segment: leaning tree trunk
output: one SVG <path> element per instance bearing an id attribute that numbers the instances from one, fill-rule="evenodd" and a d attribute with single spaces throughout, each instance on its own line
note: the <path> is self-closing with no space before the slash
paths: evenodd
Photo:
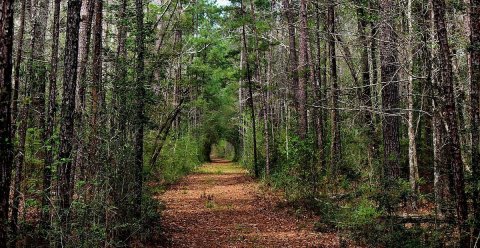
<path id="1" fill-rule="evenodd" d="M 13 66 L 12 62 L 14 17 L 13 14 L 13 0 L 1 0 L 0 3 L 0 86 L 0 247 L 7 247 L 7 238 L 8 224 L 9 197 L 11 174 L 13 159 L 13 146 L 11 128 L 11 115 L 12 79 L 12 70 Z"/>
<path id="2" fill-rule="evenodd" d="M 438 39 L 439 49 L 441 80 L 440 86 L 442 99 L 440 109 L 441 116 L 446 131 L 445 135 L 448 137 L 447 151 L 450 157 L 451 167 L 453 174 L 453 187 L 456 203 L 457 222 L 460 234 L 460 243 L 461 247 L 468 247 L 468 235 L 466 235 L 467 230 L 465 225 L 468 215 L 465 191 L 463 166 L 457 120 L 454 91 L 453 72 L 450 47 L 449 48 L 447 29 L 445 19 L 445 4 L 444 0 L 432 0 L 434 16 L 435 26 Z"/>

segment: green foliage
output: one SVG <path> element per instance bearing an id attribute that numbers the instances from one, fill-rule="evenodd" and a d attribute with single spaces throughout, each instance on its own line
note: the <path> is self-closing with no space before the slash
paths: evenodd
<path id="1" fill-rule="evenodd" d="M 232 144 L 225 140 L 220 140 L 218 143 L 213 145 L 213 147 L 211 155 L 213 157 L 220 158 L 228 160 L 233 160 L 235 156 L 235 149 Z"/>
<path id="2" fill-rule="evenodd" d="M 173 137 L 167 140 L 161 152 L 160 158 L 154 168 L 147 168 L 147 172 L 150 174 L 163 185 L 167 185 L 175 182 L 189 173 L 202 163 L 202 144 L 197 137 L 191 134 L 187 134 L 177 139 Z M 152 135 L 148 135 L 145 144 L 147 162 L 153 150 L 152 144 L 153 144 Z"/>

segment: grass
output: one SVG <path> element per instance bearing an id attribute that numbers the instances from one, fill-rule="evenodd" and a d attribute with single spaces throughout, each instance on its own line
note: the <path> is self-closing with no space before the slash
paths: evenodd
<path id="1" fill-rule="evenodd" d="M 215 175 L 224 174 L 240 174 L 247 173 L 247 170 L 240 165 L 235 163 L 208 163 L 196 169 L 196 173 L 203 174 L 217 174 Z"/>

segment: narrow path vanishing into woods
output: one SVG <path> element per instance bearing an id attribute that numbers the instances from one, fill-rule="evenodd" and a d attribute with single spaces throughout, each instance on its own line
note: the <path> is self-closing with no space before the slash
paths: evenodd
<path id="1" fill-rule="evenodd" d="M 203 166 L 195 173 L 185 178 L 166 192 L 159 198 L 166 204 L 166 209 L 163 213 L 162 223 L 168 243 L 167 247 L 186 247 L 190 248 L 199 247 L 338 247 L 338 239 L 334 233 L 318 233 L 312 230 L 316 218 L 299 214 L 285 206 L 285 203 L 279 195 L 265 189 L 251 178 L 244 169 L 230 162 L 217 159 Z"/>

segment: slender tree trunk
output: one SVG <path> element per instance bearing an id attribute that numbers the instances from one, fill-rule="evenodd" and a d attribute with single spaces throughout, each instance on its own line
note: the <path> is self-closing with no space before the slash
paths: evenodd
<path id="1" fill-rule="evenodd" d="M 243 47 L 245 55 L 247 80 L 248 84 L 249 104 L 251 114 L 252 128 L 253 147 L 254 159 L 254 169 L 255 177 L 258 178 L 260 173 L 258 164 L 257 159 L 257 151 L 256 128 L 256 120 L 254 104 L 253 93 L 253 85 L 250 68 L 248 48 L 247 41 L 245 24 L 243 24 L 242 29 L 242 33 Z M 242 15 L 245 16 L 246 12 L 243 0 L 241 0 L 241 7 Z"/>
<path id="2" fill-rule="evenodd" d="M 320 163 L 319 163 L 322 170 L 325 166 L 324 139 L 324 117 L 323 108 L 320 108 L 323 104 L 322 85 L 325 84 L 326 79 L 322 73 L 322 68 L 323 64 L 322 59 L 321 38 L 322 40 L 321 31 L 321 25 L 322 21 L 320 11 L 320 5 L 316 0 L 315 3 L 316 30 L 316 44 L 317 56 L 316 60 L 317 66 L 316 72 L 317 82 L 314 83 L 314 101 L 321 106 L 319 108 L 315 108 L 314 118 L 315 118 L 316 144 L 319 153 L 318 155 Z"/>
<path id="3" fill-rule="evenodd" d="M 95 20 L 93 32 L 94 39 L 93 46 L 92 80 L 91 91 L 91 95 L 92 97 L 90 123 L 91 127 L 89 143 L 89 153 L 90 173 L 93 173 L 99 169 L 99 159 L 98 148 L 100 140 L 99 141 L 98 135 L 100 111 L 101 111 L 103 102 L 102 95 L 102 43 L 103 21 L 103 0 L 95 0 Z"/>
<path id="4" fill-rule="evenodd" d="M 480 193 L 480 149 L 479 145 L 480 141 L 480 97 L 480 0 L 470 0 L 470 38 L 471 78 L 471 101 L 472 135 L 472 161 L 473 195 L 472 195 L 475 226 L 475 231 L 473 237 L 478 236 L 478 232 L 480 228 L 480 205 L 479 201 Z"/>
<path id="5" fill-rule="evenodd" d="M 310 65 L 308 61 L 308 28 L 307 24 L 308 20 L 307 13 L 307 8 L 308 0 L 300 0 L 300 11 L 299 15 L 300 23 L 300 31 L 299 64 L 299 76 L 297 96 L 299 108 L 299 135 L 302 140 L 306 139 L 308 129 L 307 110 L 306 106 L 307 100 L 307 88 L 309 76 L 310 69 Z"/>
<path id="6" fill-rule="evenodd" d="M 292 8 L 290 5 L 290 0 L 283 0 L 283 7 L 285 12 L 285 16 L 287 21 L 289 41 L 289 72 L 292 82 L 293 92 L 297 92 L 299 82 L 298 65 L 298 57 L 296 47 L 296 40 L 295 36 L 296 36 L 294 20 L 294 16 Z M 295 106 L 298 111 L 298 102 L 295 96 Z"/>
<path id="7" fill-rule="evenodd" d="M 124 24 L 126 16 L 127 0 L 122 0 L 119 12 L 118 13 L 118 20 L 119 18 L 117 41 L 118 39 L 117 54 L 116 53 L 117 60 L 116 71 L 117 79 L 114 83 L 114 96 L 113 100 L 115 100 L 114 108 L 117 110 L 118 114 L 114 119 L 117 124 L 116 126 L 115 123 L 112 124 L 113 128 L 118 127 L 121 137 L 125 137 L 126 133 L 126 125 L 125 120 L 127 115 L 126 111 L 125 102 L 125 83 L 127 75 L 126 65 L 127 53 L 126 46 L 127 26 Z"/>
<path id="8" fill-rule="evenodd" d="M 362 85 L 363 89 L 361 95 L 362 107 L 366 109 L 364 113 L 364 119 L 368 129 L 366 133 L 368 141 L 368 163 L 371 168 L 373 160 L 377 158 L 374 154 L 376 150 L 376 144 L 374 140 L 375 134 L 375 124 L 372 113 L 369 109 L 373 107 L 372 105 L 371 82 L 370 71 L 369 48 L 369 43 L 366 31 L 367 27 L 367 17 L 365 11 L 366 6 L 360 6 L 357 10 L 358 20 L 359 42 L 362 47 L 361 56 L 361 67 Z"/>
<path id="9" fill-rule="evenodd" d="M 32 105 L 35 115 L 33 117 L 35 126 L 41 130 L 43 139 L 43 137 L 45 129 L 45 117 L 46 113 L 45 108 L 45 102 L 46 82 L 48 81 L 47 64 L 45 61 L 45 42 L 47 27 L 48 12 L 49 8 L 49 0 L 39 0 L 31 2 L 35 5 L 33 16 L 33 36 L 31 49 L 31 62 L 28 69 L 30 78 L 28 83 L 32 85 Z M 43 140 L 42 141 L 43 146 Z"/>
<path id="10" fill-rule="evenodd" d="M 30 107 L 30 103 L 25 102 L 20 111 L 18 111 L 18 100 L 20 88 L 20 73 L 21 61 L 23 50 L 23 40 L 25 24 L 26 0 L 22 1 L 21 20 L 19 34 L 17 52 L 17 56 L 14 68 L 14 80 L 15 84 L 12 114 L 14 118 L 11 129 L 17 129 L 17 120 L 20 120 L 18 134 L 18 143 L 16 149 L 16 155 L 14 160 L 15 164 L 15 171 L 13 192 L 12 197 L 13 199 L 11 209 L 11 224 L 12 234 L 16 236 L 20 198 L 20 189 L 22 178 L 24 156 L 26 135 L 29 114 L 28 113 Z M 25 97 L 29 97 L 31 84 L 25 84 Z M 16 130 L 12 130 L 12 134 L 15 136 Z M 31 60 L 30 58 L 29 63 L 29 68 L 31 68 Z"/>
<path id="11" fill-rule="evenodd" d="M 41 145 L 44 146 L 45 138 L 45 96 L 47 76 L 47 67 L 44 61 L 45 40 L 46 30 L 46 22 L 41 20 L 46 20 L 48 15 L 48 9 L 49 1 L 44 0 L 33 3 L 33 7 L 32 32 L 32 37 L 30 46 L 31 52 L 28 64 L 28 69 L 27 82 L 25 94 L 25 98 L 31 98 L 31 102 L 26 100 L 20 114 L 19 139 L 19 144 L 17 148 L 16 166 L 15 171 L 15 182 L 13 194 L 12 211 L 12 215 L 11 219 L 12 225 L 12 232 L 15 236 L 17 229 L 18 213 L 20 202 L 20 196 L 21 184 L 23 180 L 23 171 L 25 155 L 25 145 L 29 121 L 31 116 L 32 110 L 35 114 L 32 119 L 35 127 L 39 128 L 41 133 Z"/>
<path id="12" fill-rule="evenodd" d="M 8 220 L 9 202 L 9 196 L 13 158 L 13 139 L 11 129 L 11 124 L 12 76 L 12 67 L 13 69 L 12 59 L 14 32 L 13 0 L 0 0 L 0 56 L 0 247 L 7 247 Z"/>
<path id="13" fill-rule="evenodd" d="M 408 121 L 409 155 L 409 179 L 411 188 L 413 195 L 412 204 L 413 208 L 416 208 L 416 203 L 418 191 L 418 183 L 419 177 L 417 157 L 416 138 L 415 130 L 414 107 L 414 96 L 413 73 L 413 32 L 412 5 L 412 0 L 407 0 L 407 17 L 406 15 L 408 32 L 407 39 L 407 47 L 406 45 L 407 53 L 407 68 L 408 79 L 407 94 L 408 116 Z"/>
<path id="14" fill-rule="evenodd" d="M 60 10 L 61 0 L 54 0 L 54 10 L 52 28 L 52 45 L 51 60 L 49 94 L 49 100 L 46 121 L 45 139 L 46 144 L 45 149 L 45 156 L 43 174 L 43 186 L 42 207 L 43 211 L 41 216 L 43 225 L 46 226 L 48 225 L 49 212 L 48 208 L 49 206 L 51 186 L 51 177 L 54 158 L 54 144 L 52 137 L 55 127 L 55 123 L 57 88 L 57 77 L 59 44 L 60 22 Z"/>
<path id="15" fill-rule="evenodd" d="M 328 3 L 327 16 L 327 20 L 329 35 L 328 44 L 330 64 L 330 72 L 332 97 L 331 101 L 332 107 L 331 116 L 331 133 L 332 137 L 331 148 L 331 159 L 330 168 L 332 175 L 335 175 L 339 161 L 341 160 L 341 145 L 340 126 L 339 99 L 339 91 L 337 70 L 336 47 L 336 41 L 335 37 L 336 33 L 335 24 L 335 0 L 330 0 Z"/>
<path id="16" fill-rule="evenodd" d="M 63 80 L 63 95 L 61 109 L 61 120 L 59 158 L 59 175 L 58 190 L 60 213 L 63 228 L 66 228 L 68 234 L 69 211 L 72 193 L 72 162 L 73 158 L 72 149 L 75 135 L 74 134 L 75 91 L 76 87 L 77 77 L 78 49 L 78 44 L 80 21 L 81 0 L 68 0 L 66 37 L 65 46 L 65 52 Z"/>
<path id="17" fill-rule="evenodd" d="M 466 235 L 466 231 L 465 223 L 468 217 L 467 206 L 465 191 L 463 165 L 460 147 L 460 143 L 458 130 L 454 91 L 453 72 L 451 57 L 451 53 L 448 41 L 448 37 L 445 19 L 445 10 L 446 8 L 444 0 L 432 0 L 433 6 L 435 24 L 440 53 L 440 65 L 442 80 L 441 85 L 441 91 L 442 101 L 440 110 L 448 139 L 447 150 L 451 157 L 450 160 L 453 173 L 453 186 L 456 202 L 457 223 L 459 228 L 461 239 L 460 244 L 463 248 L 468 246 L 468 235 Z"/>
<path id="18" fill-rule="evenodd" d="M 18 30 L 17 41 L 17 47 L 15 63 L 14 68 L 14 85 L 12 105 L 12 132 L 15 137 L 16 125 L 18 109 L 18 100 L 20 88 L 20 70 L 23 57 L 24 36 L 25 28 L 26 3 L 26 1 L 28 0 L 22 0 L 20 10 L 20 25 Z"/>
<path id="19" fill-rule="evenodd" d="M 135 131 L 135 192 L 136 217 L 141 217 L 142 192 L 143 184 L 143 152 L 144 130 L 144 104 L 145 93 L 144 82 L 145 84 L 144 65 L 145 48 L 144 39 L 144 23 L 143 0 L 135 0 L 136 26 L 136 37 L 135 41 L 136 51 L 136 66 L 135 70 L 136 74 L 136 85 L 135 89 L 136 95 L 136 108 L 135 112 L 136 116 Z"/>
<path id="20" fill-rule="evenodd" d="M 75 136 L 73 148 L 76 152 L 74 161 L 73 162 L 73 167 L 80 169 L 80 177 L 85 177 L 85 167 L 88 166 L 84 164 L 85 156 L 88 155 L 85 150 L 87 149 L 82 142 L 83 134 L 85 133 L 83 113 L 85 112 L 86 106 L 87 66 L 89 59 L 93 17 L 95 4 L 96 0 L 82 0 L 82 6 L 80 14 L 79 43 L 77 67 L 76 97 L 75 110 Z"/>
<path id="21" fill-rule="evenodd" d="M 371 29 L 370 36 L 370 47 L 371 67 L 372 73 L 371 71 L 372 84 L 374 91 L 372 92 L 372 96 L 378 96 L 378 85 L 379 81 L 378 72 L 379 68 L 378 63 L 378 21 L 370 20 L 369 23 Z M 377 0 L 370 0 L 369 5 L 370 9 L 376 13 L 378 13 L 379 4 Z M 372 107 L 377 108 L 379 101 L 375 102 L 372 98 Z M 372 139 L 378 140 L 379 138 L 376 134 Z M 378 146 L 375 152 L 378 153 Z M 381 142 L 374 142 L 378 144 Z"/>
<path id="22" fill-rule="evenodd" d="M 90 50 L 91 34 L 94 10 L 96 0 L 82 0 L 81 20 L 79 34 L 79 52 L 77 69 L 78 73 L 77 82 L 76 111 L 80 113 L 84 111 L 85 107 L 85 94 L 87 71 L 87 66 Z"/>

